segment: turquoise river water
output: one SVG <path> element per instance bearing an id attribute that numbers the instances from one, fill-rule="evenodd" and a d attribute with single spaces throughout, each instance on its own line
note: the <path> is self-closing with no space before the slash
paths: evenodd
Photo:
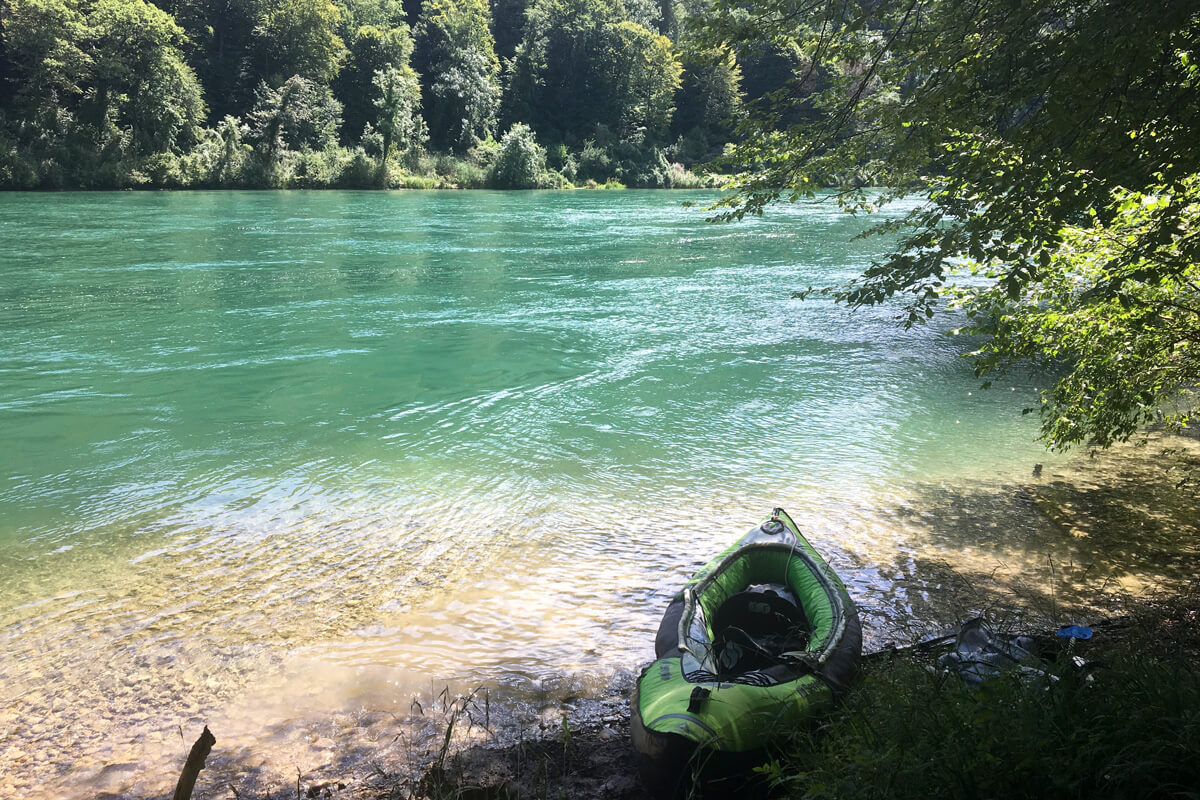
<path id="1" fill-rule="evenodd" d="M 841 283 L 859 272 L 887 243 L 849 240 L 866 223 L 841 216 L 831 202 L 777 208 L 764 218 L 720 227 L 680 201 L 713 196 L 628 191 L 615 193 L 128 193 L 0 195 L 0 795 L 69 797 L 158 791 L 204 722 L 213 727 L 232 774 L 290 776 L 362 748 L 394 746 L 398 725 L 443 687 L 488 686 L 498 710 L 525 720 L 573 697 L 616 691 L 652 656 L 653 631 L 670 594 L 697 565 L 777 504 L 788 508 L 849 583 L 872 645 L 920 620 L 934 620 L 941 577 L 924 562 L 968 572 L 1021 571 L 1026 535 L 987 544 L 922 533 L 937 491 L 1005 484 L 1050 459 L 1035 441 L 1031 384 L 1017 383 L 982 392 L 942 326 L 901 332 L 890 308 L 851 312 L 824 299 L 791 300 L 793 289 Z"/>

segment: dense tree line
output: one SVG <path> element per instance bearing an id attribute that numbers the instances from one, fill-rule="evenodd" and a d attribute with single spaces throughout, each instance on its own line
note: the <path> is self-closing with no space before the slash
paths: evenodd
<path id="1" fill-rule="evenodd" d="M 0 13 L 0 188 L 162 186 L 239 187 L 563 185 L 591 181 L 646 186 L 686 185 L 698 180 L 684 168 L 720 154 L 742 102 L 742 70 L 732 57 L 689 46 L 688 20 L 704 13 L 706 0 L 292 0 L 1 0 Z"/>

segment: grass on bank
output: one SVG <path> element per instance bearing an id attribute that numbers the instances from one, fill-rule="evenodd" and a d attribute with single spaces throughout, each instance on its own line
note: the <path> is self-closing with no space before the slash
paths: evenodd
<path id="1" fill-rule="evenodd" d="M 1141 621 L 1122 642 L 1089 645 L 1090 669 L 1078 669 L 1069 655 L 1060 657 L 1049 671 L 1053 678 L 1028 681 L 1013 672 L 973 689 L 909 656 L 869 664 L 860 683 L 822 725 L 799 736 L 785 752 L 759 770 L 780 795 L 796 798 L 1131 798 L 1200 797 L 1200 681 L 1196 669 L 1200 629 L 1197 604 L 1194 600 L 1173 612 L 1174 620 Z"/>
<path id="2" fill-rule="evenodd" d="M 1048 678 L 1029 680 L 1011 672 L 970 690 L 956 677 L 932 669 L 932 656 L 907 654 L 866 660 L 859 682 L 822 722 L 799 734 L 758 771 L 757 782 L 726 784 L 722 796 L 824 799 L 1035 798 L 1196 798 L 1200 791 L 1200 598 L 1193 594 L 1155 606 L 1138 606 L 1128 624 L 1099 629 L 1091 642 L 1080 642 L 1048 665 Z M 649 797 L 637 783 L 628 739 L 603 741 L 587 730 L 494 751 L 478 765 L 485 751 L 477 748 L 465 764 L 444 755 L 421 783 L 383 798 L 443 800 L 462 796 L 642 800 Z M 1087 662 L 1083 669 L 1073 659 L 1077 654 Z"/>

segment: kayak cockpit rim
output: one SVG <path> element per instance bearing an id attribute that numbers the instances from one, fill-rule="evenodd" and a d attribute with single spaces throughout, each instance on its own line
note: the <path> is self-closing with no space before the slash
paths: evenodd
<path id="1" fill-rule="evenodd" d="M 685 676 L 694 675 L 700 679 L 692 682 L 707 682 L 718 673 L 713 649 L 715 632 L 710 629 L 704 606 L 700 599 L 725 572 L 739 562 L 769 552 L 786 552 L 788 557 L 783 578 L 784 585 L 795 590 L 788 574 L 793 559 L 798 559 L 820 588 L 830 616 L 828 627 L 823 636 L 812 638 L 805 650 L 780 653 L 780 660 L 806 666 L 816 672 L 835 651 L 845 631 L 847 618 L 841 587 L 829 566 L 810 556 L 797 536 L 790 544 L 780 541 L 756 541 L 738 545 L 699 581 L 683 588 L 684 608 L 678 624 L 678 646 L 683 659 L 682 669 Z M 797 592 L 801 607 L 810 618 L 814 609 L 805 605 L 803 597 Z"/>

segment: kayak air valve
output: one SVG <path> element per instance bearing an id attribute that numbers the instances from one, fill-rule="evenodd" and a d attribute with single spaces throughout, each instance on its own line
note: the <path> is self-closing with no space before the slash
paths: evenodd
<path id="1" fill-rule="evenodd" d="M 785 513 L 782 508 L 778 507 L 773 509 L 770 519 L 761 524 L 760 528 L 765 533 L 769 535 L 774 535 L 782 533 L 785 529 L 785 525 L 780 519 L 780 515 Z"/>

